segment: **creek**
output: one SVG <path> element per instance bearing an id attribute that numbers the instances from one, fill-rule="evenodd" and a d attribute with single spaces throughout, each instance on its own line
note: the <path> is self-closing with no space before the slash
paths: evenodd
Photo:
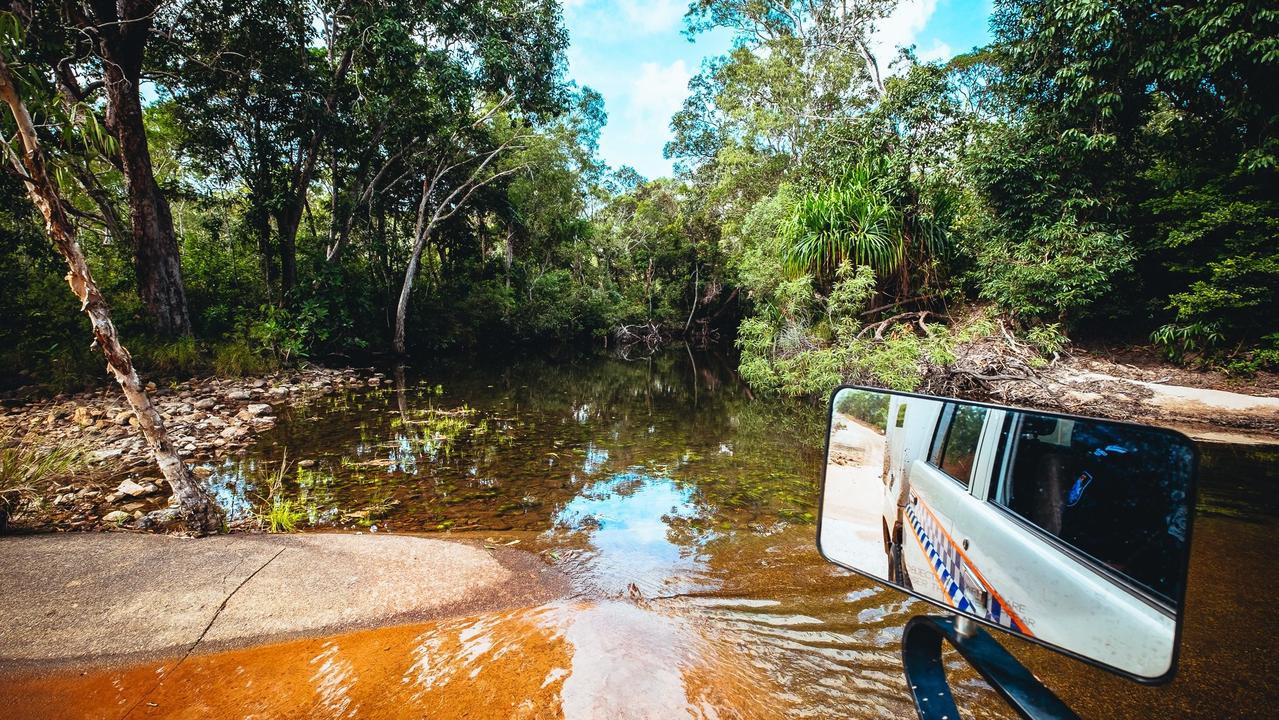
<path id="1" fill-rule="evenodd" d="M 888 718 L 913 716 L 898 657 L 902 625 L 930 606 L 829 565 L 815 552 L 814 521 L 825 430 L 824 407 L 752 396 L 721 357 L 675 350 L 638 361 L 596 356 L 558 363 L 525 358 L 500 369 L 460 366 L 397 374 L 387 386 L 338 392 L 290 411 L 242 458 L 209 467 L 219 500 L 234 518 L 262 510 L 271 477 L 284 469 L 278 497 L 303 513 L 311 530 L 434 534 L 536 551 L 569 579 L 571 595 L 549 605 L 192 656 L 139 703 L 139 690 L 155 686 L 160 663 L 42 678 L 28 682 L 22 716 L 117 717 L 132 706 L 134 717 L 415 717 Z M 1013 638 L 1000 638 L 1084 717 L 1255 717 L 1269 714 L 1267 686 L 1279 668 L 1267 580 L 1279 531 L 1279 446 L 1205 443 L 1180 675 L 1165 688 L 1141 687 Z M 956 656 L 949 657 L 957 698 L 972 718 L 1011 717 L 996 697 Z"/>

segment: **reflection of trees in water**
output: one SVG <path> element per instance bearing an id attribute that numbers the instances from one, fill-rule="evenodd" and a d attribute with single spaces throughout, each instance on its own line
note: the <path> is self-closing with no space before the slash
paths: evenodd
<path id="1" fill-rule="evenodd" d="M 450 367 L 427 373 L 395 372 L 393 386 L 329 397 L 295 413 L 262 446 L 261 455 L 271 457 L 287 446 L 290 458 L 318 460 L 308 480 L 329 491 L 311 496 L 357 511 L 375 493 L 383 504 L 398 503 L 393 515 L 425 530 L 452 521 L 452 527 L 545 527 L 552 513 L 593 482 L 632 467 L 692 489 L 693 504 L 708 518 L 734 511 L 749 519 L 809 521 L 814 508 L 825 428 L 821 407 L 789 400 L 752 399 L 721 356 L 673 351 L 634 361 L 589 357 L 557 362 L 530 358 L 497 370 Z"/>

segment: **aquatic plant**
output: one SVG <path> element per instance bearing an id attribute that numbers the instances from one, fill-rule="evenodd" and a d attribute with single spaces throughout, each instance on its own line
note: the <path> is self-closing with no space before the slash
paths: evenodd
<path id="1" fill-rule="evenodd" d="M 298 531 L 298 524 L 307 519 L 308 515 L 302 502 L 285 496 L 284 479 L 288 470 L 287 449 L 277 468 L 266 475 L 267 494 L 260 497 L 266 508 L 256 513 L 260 525 L 264 527 L 271 533 L 290 533 Z"/>

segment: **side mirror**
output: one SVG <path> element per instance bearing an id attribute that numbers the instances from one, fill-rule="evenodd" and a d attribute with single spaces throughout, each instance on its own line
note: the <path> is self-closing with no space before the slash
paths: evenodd
<path id="1" fill-rule="evenodd" d="M 1183 613 L 1198 454 L 1188 437 L 1166 429 L 879 390 L 843 387 L 833 394 L 818 534 L 818 548 L 826 559 L 977 622 L 1012 633 L 1143 683 L 1165 682 L 1174 675 Z"/>

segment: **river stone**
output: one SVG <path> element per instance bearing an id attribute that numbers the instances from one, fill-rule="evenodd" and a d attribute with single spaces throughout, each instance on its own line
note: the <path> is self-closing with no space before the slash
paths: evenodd
<path id="1" fill-rule="evenodd" d="M 102 517 L 103 522 L 119 524 L 124 522 L 130 519 L 130 514 L 120 510 L 115 510 L 108 513 Z"/>
<path id="2" fill-rule="evenodd" d="M 134 414 L 132 410 L 125 410 L 116 414 L 113 419 L 114 423 L 121 426 L 125 426 L 129 425 L 130 420 L 134 418 Z"/>
<path id="3" fill-rule="evenodd" d="M 95 462 L 105 462 L 119 459 L 124 455 L 124 450 L 120 448 L 107 448 L 93 451 L 90 454 L 90 459 Z"/>
<path id="4" fill-rule="evenodd" d="M 302 468 L 310 468 L 316 466 L 316 461 L 311 459 L 306 459 L 299 461 L 298 466 Z"/>
<path id="5" fill-rule="evenodd" d="M 204 398 L 196 401 L 193 405 L 194 408 L 198 410 L 209 410 L 214 408 L 218 402 L 213 398 Z"/>
<path id="6" fill-rule="evenodd" d="M 130 479 L 124 479 L 116 489 L 116 493 L 132 497 L 142 497 L 149 494 L 145 487 Z"/>
<path id="7" fill-rule="evenodd" d="M 226 397 L 231 400 L 240 401 L 246 401 L 252 399 L 252 395 L 248 392 L 244 390 L 234 390 L 227 393 Z"/>
<path id="8" fill-rule="evenodd" d="M 270 414 L 272 409 L 271 405 L 264 403 L 255 403 L 247 406 L 247 412 L 252 416 L 262 416 Z"/>
<path id="9" fill-rule="evenodd" d="M 89 408 L 81 406 L 75 408 L 72 418 L 75 423 L 82 426 L 91 424 L 93 421 L 90 413 Z"/>

